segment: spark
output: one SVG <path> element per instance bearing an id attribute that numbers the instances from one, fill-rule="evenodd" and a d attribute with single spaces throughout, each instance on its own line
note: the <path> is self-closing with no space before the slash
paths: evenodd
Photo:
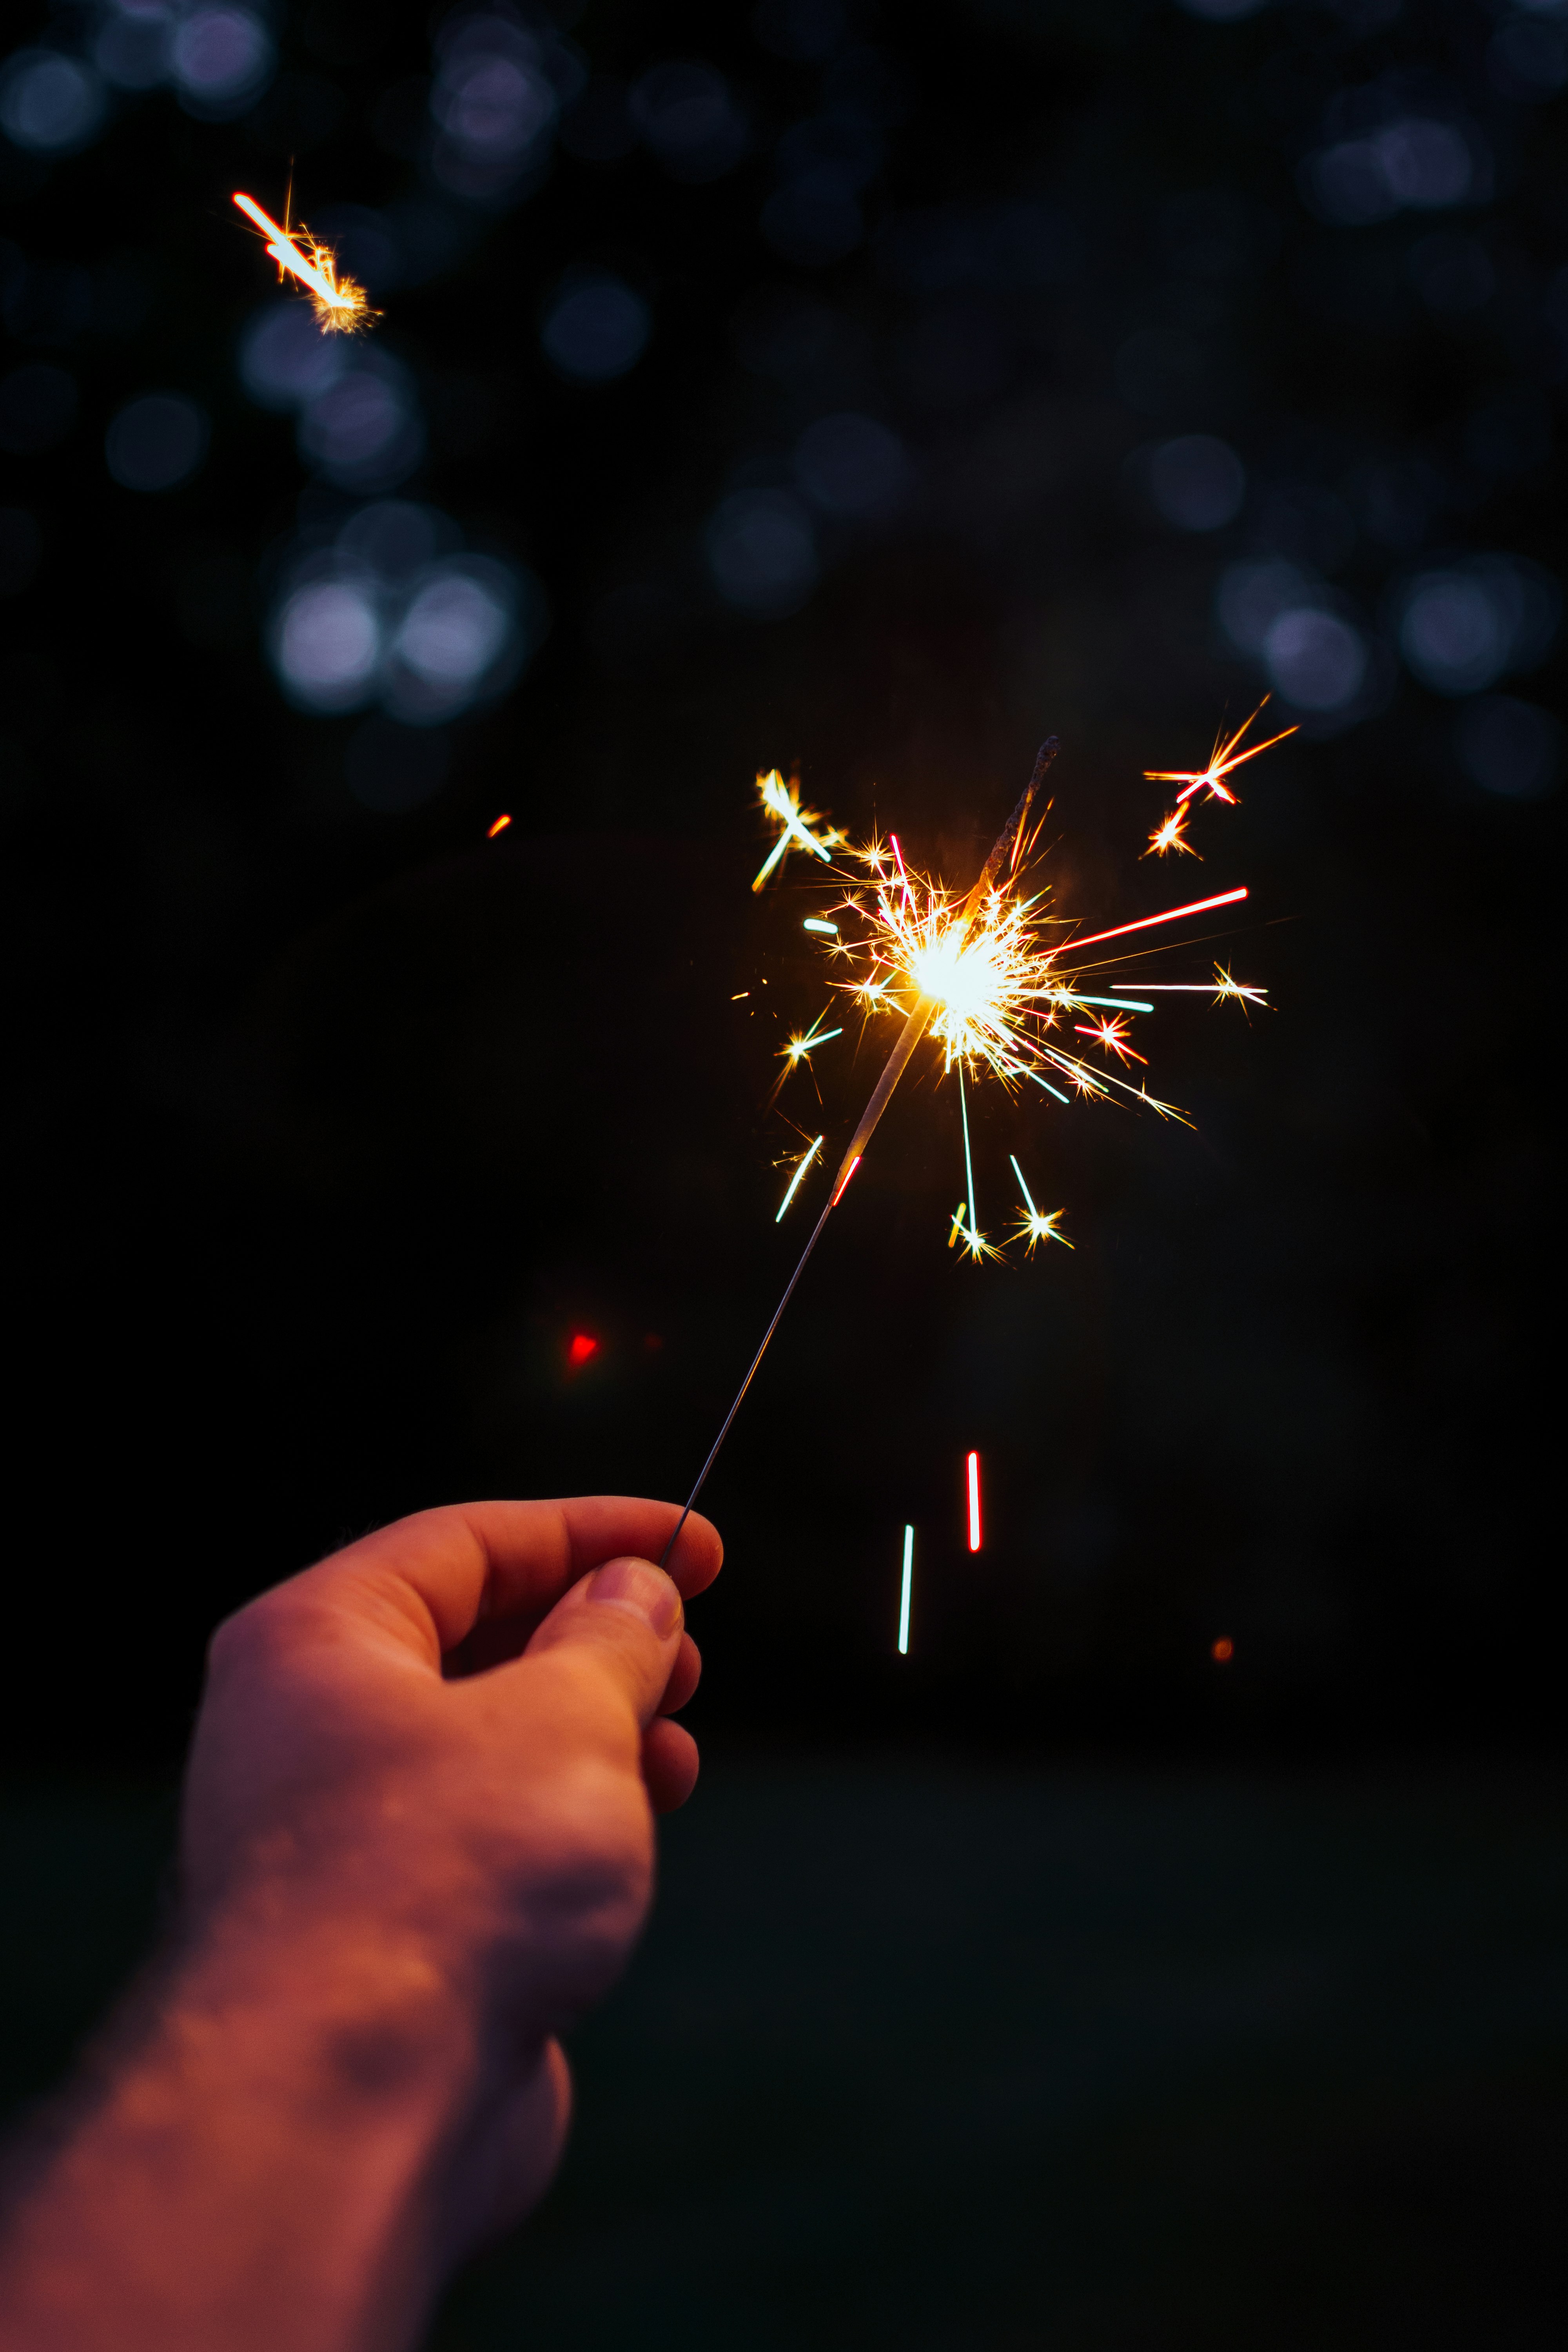
<path id="1" fill-rule="evenodd" d="M 837 938 L 839 934 L 839 925 L 828 920 L 812 918 L 807 918 L 803 920 L 802 928 L 806 930 Z"/>
<path id="2" fill-rule="evenodd" d="M 1294 725 L 1269 740 L 1238 751 L 1237 747 L 1269 699 L 1268 696 L 1228 739 L 1216 738 L 1215 747 L 1206 769 L 1200 772 L 1145 772 L 1146 780 L 1175 782 L 1184 787 L 1177 795 L 1178 808 L 1198 792 L 1206 791 L 1210 796 L 1234 805 L 1237 803 L 1237 796 L 1223 781 L 1237 768 L 1299 730 Z"/>
<path id="3" fill-rule="evenodd" d="M 1076 1247 L 1059 1229 L 1059 1221 L 1066 1213 L 1065 1209 L 1044 1213 L 1037 1210 L 1016 1155 L 1008 1154 L 1026 1204 L 1026 1214 L 1016 1237 L 1026 1241 L 1030 1255 L 1039 1242 L 1058 1241 L 1070 1249 Z"/>
<path id="4" fill-rule="evenodd" d="M 1246 887 L 1173 908 L 1084 938 L 1076 938 L 1054 953 L 1060 954 L 1070 950 L 1075 954 L 1083 948 L 1177 919 L 1188 915 L 1246 900 L 1249 893 Z"/>
<path id="5" fill-rule="evenodd" d="M 968 1548 L 971 1554 L 977 1554 L 982 1547 L 982 1536 L 979 1457 L 976 1452 L 971 1450 L 966 1458 L 968 1518 Z"/>
<path id="6" fill-rule="evenodd" d="M 738 992 L 731 997 L 731 1002 L 746 1001 L 750 995 L 750 991 Z"/>
<path id="7" fill-rule="evenodd" d="M 1233 1658 L 1235 1647 L 1232 1638 L 1222 1636 L 1215 1639 L 1211 1645 L 1211 1656 L 1217 1663 L 1223 1664 L 1227 1663 Z"/>
<path id="8" fill-rule="evenodd" d="M 812 1050 L 820 1044 L 843 1034 L 842 1027 L 823 1032 L 814 1029 L 809 1034 L 792 1036 L 784 1047 L 780 1049 L 781 1055 L 787 1058 L 792 1069 L 801 1059 L 808 1057 Z"/>
<path id="9" fill-rule="evenodd" d="M 980 1263 L 988 1258 L 1000 1259 L 1001 1251 L 977 1230 L 977 1211 L 973 1181 L 963 1066 L 961 1061 L 958 1066 L 965 1172 L 968 1188 L 968 1200 L 962 1207 L 969 1212 L 969 1222 L 962 1225 L 957 1218 L 949 1238 L 950 1248 L 955 1237 L 962 1237 L 965 1246 L 965 1253 L 973 1262 Z"/>
<path id="10" fill-rule="evenodd" d="M 794 780 L 786 787 L 777 769 L 757 778 L 758 790 L 764 808 L 780 822 L 781 829 L 778 838 L 751 887 L 760 893 L 771 873 L 792 847 L 803 848 L 824 863 L 830 863 L 833 849 L 844 843 L 843 834 L 830 828 L 818 837 L 812 828 L 826 823 L 817 811 L 801 807 L 798 785 Z"/>
<path id="11" fill-rule="evenodd" d="M 265 250 L 278 266 L 280 277 L 294 276 L 310 297 L 318 324 L 326 331 L 354 332 L 367 326 L 378 313 L 370 309 L 364 290 L 353 280 L 339 276 L 332 248 L 313 236 L 301 226 L 293 229 L 277 223 L 248 195 L 236 192 L 232 201 L 269 240 Z"/>
<path id="12" fill-rule="evenodd" d="M 781 1223 L 794 1198 L 807 1171 L 820 1150 L 825 1138 L 819 1135 L 800 1160 L 775 1217 L 775 1223 Z"/>
<path id="13" fill-rule="evenodd" d="M 1090 1037 L 1107 1049 L 1115 1053 L 1123 1060 L 1131 1058 L 1147 1066 L 1147 1057 L 1136 1054 L 1126 1041 L 1125 1034 L 1117 1020 L 1110 1019 L 1096 1026 L 1076 1024 L 1076 1033 Z"/>
<path id="14" fill-rule="evenodd" d="M 493 839 L 510 825 L 512 821 L 510 814 L 502 814 L 495 819 L 487 831 L 487 838 Z"/>
<path id="15" fill-rule="evenodd" d="M 915 1529 L 912 1525 L 906 1524 L 904 1531 L 898 1645 L 899 1654 L 908 1654 L 911 1592 L 913 1551 Z"/>
<path id="16" fill-rule="evenodd" d="M 574 1368 L 578 1368 L 592 1359 L 599 1351 L 600 1342 L 596 1338 L 583 1332 L 577 1332 L 572 1337 L 567 1351 L 568 1363 Z"/>
<path id="17" fill-rule="evenodd" d="M 1150 836 L 1149 848 L 1142 854 L 1145 857 L 1151 855 L 1163 856 L 1172 849 L 1187 854 L 1198 855 L 1194 845 L 1185 836 L 1185 827 L 1190 811 L 1184 804 L 1180 804 L 1171 812 Z"/>
<path id="18" fill-rule="evenodd" d="M 1267 1005 L 1267 989 L 1237 982 L 1226 968 L 1216 963 L 1215 980 L 1211 982 L 1173 983 L 1139 982 L 1150 993 L 1173 992 L 1213 993 L 1215 1003 L 1232 1001 Z M 1128 1010 L 1153 1010 L 1131 1000 L 1118 998 L 1113 1000 L 1118 1005 L 1125 1003 Z M 1106 1003 L 1111 1001 L 1082 999 L 1079 1001 Z"/>

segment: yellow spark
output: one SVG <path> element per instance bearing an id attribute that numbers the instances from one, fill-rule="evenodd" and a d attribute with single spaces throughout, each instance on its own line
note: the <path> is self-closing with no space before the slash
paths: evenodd
<path id="1" fill-rule="evenodd" d="M 812 829 L 826 823 L 819 813 L 801 806 L 798 785 L 794 780 L 786 787 L 777 769 L 757 778 L 758 790 L 764 808 L 780 822 L 781 829 L 778 838 L 752 886 L 753 892 L 761 891 L 771 873 L 792 847 L 803 848 L 825 863 L 831 863 L 831 851 L 846 839 L 838 830 L 829 828 L 819 836 Z"/>
<path id="2" fill-rule="evenodd" d="M 807 1057 L 816 1045 L 844 1034 L 841 1027 L 824 1032 L 815 1028 L 804 1035 L 798 1034 L 792 1035 L 784 1046 L 779 1050 L 781 1057 L 786 1058 L 792 1068 L 802 1059 Z"/>
<path id="3" fill-rule="evenodd" d="M 1237 748 L 1268 700 L 1268 696 L 1228 739 L 1218 738 L 1208 766 L 1203 772 L 1144 772 L 1147 781 L 1173 781 L 1185 787 L 1177 796 L 1180 804 L 1202 789 L 1212 796 L 1236 805 L 1238 797 L 1222 780 L 1242 764 L 1299 730 L 1294 725 L 1275 737 L 1237 752 Z"/>
<path id="4" fill-rule="evenodd" d="M 1215 1003 L 1228 1000 L 1241 1003 L 1245 1011 L 1246 1003 L 1267 1004 L 1267 992 L 1265 989 L 1236 982 L 1228 970 L 1215 962 Z"/>
<path id="5" fill-rule="evenodd" d="M 1146 856 L 1152 855 L 1163 856 L 1172 849 L 1198 856 L 1193 844 L 1186 838 L 1184 829 L 1190 811 L 1184 803 L 1172 811 L 1150 836 L 1149 847 L 1142 855 Z"/>
<path id="6" fill-rule="evenodd" d="M 339 277 L 334 251 L 301 226 L 292 229 L 276 223 L 249 195 L 236 192 L 232 197 L 236 205 L 269 240 L 265 250 L 279 267 L 279 276 L 292 275 L 309 294 L 319 326 L 327 331 L 354 332 L 367 326 L 378 313 L 370 309 L 364 290 L 351 279 Z"/>

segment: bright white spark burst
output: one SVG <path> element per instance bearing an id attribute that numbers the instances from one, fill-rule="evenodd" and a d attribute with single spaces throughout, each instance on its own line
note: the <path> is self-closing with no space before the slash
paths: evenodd
<path id="1" fill-rule="evenodd" d="M 967 922 L 960 919 L 964 898 L 908 867 L 896 835 L 850 852 L 868 878 L 858 880 L 835 866 L 831 852 L 846 840 L 773 772 L 757 781 L 763 805 L 781 830 L 753 887 L 760 889 L 792 848 L 808 854 L 848 887 L 831 909 L 838 927 L 808 919 L 829 955 L 853 974 L 836 982 L 868 1017 L 929 1007 L 928 1032 L 941 1045 L 943 1073 L 959 1076 L 966 1191 L 951 1221 L 948 1244 L 975 1263 L 1003 1255 L 981 1228 L 976 1206 L 964 1077 L 994 1076 L 1010 1092 L 1030 1082 L 1062 1102 L 1124 1097 L 1166 1118 L 1185 1116 L 1119 1071 L 1147 1059 L 1131 1043 L 1131 1016 L 1153 1013 L 1157 993 L 1212 993 L 1216 1003 L 1266 1003 L 1266 993 L 1216 965 L 1214 982 L 1111 983 L 1116 994 L 1090 994 L 1066 965 L 1084 949 L 1246 898 L 1246 889 L 1228 891 L 1080 939 L 1044 940 L 1047 887 L 1027 892 L 1019 887 L 1030 843 L 1017 844 L 1013 866 L 987 893 Z M 1182 783 L 1176 807 L 1152 837 L 1150 850 L 1193 850 L 1184 836 L 1195 793 L 1233 804 L 1237 797 L 1224 781 L 1237 766 L 1284 738 L 1238 751 L 1255 714 L 1219 743 L 1203 772 L 1150 772 L 1150 780 Z M 1037 1208 L 1016 1157 L 1009 1155 L 1024 1204 L 1014 1238 L 1032 1252 L 1044 1242 L 1073 1246 L 1060 1228 L 1066 1211 Z M 820 1026 L 826 1014 L 778 1049 L 785 1066 L 773 1094 L 815 1047 L 843 1032 Z M 798 1165 L 780 1211 L 782 1218 L 815 1155 L 815 1145 Z M 1082 1037 L 1108 1061 L 1090 1063 L 1075 1038 Z"/>

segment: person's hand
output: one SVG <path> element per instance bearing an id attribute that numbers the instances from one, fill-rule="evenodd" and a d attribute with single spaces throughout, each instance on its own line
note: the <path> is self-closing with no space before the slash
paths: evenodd
<path id="1" fill-rule="evenodd" d="M 652 1871 L 652 1811 L 682 1803 L 697 1778 L 696 1744 L 669 1717 L 695 1690 L 700 1661 L 683 1623 L 682 1603 L 718 1574 L 722 1549 L 711 1525 L 693 1515 L 683 1528 L 668 1577 L 654 1567 L 678 1519 L 673 1505 L 591 1496 L 563 1502 L 492 1503 L 427 1511 L 385 1528 L 268 1592 L 227 1621 L 216 1636 L 187 1782 L 182 1843 L 183 1890 L 194 1935 L 214 1921 L 263 1939 L 374 1946 L 434 1986 L 439 2029 L 475 2038 L 477 2097 L 450 2186 L 452 2252 L 516 2214 L 540 2193 L 557 2158 L 568 2112 L 568 2078 L 555 2034 L 604 1992 L 623 1967 L 647 1910 Z"/>

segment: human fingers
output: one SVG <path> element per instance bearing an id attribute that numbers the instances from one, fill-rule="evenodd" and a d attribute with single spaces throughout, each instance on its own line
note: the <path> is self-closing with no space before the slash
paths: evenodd
<path id="1" fill-rule="evenodd" d="M 324 1561 L 296 1582 L 315 1584 L 321 1598 L 347 1608 L 395 1637 L 412 1638 L 435 1660 L 464 1640 L 481 1621 L 536 1617 L 548 1611 L 573 1582 L 614 1556 L 658 1559 L 681 1517 L 679 1506 L 635 1497 L 585 1496 L 556 1500 L 466 1504 L 418 1513 L 375 1532 Z M 712 1525 L 694 1513 L 687 1519 L 671 1563 L 673 1581 L 687 1597 L 704 1590 L 720 1570 L 723 1548 Z"/>
<path id="2" fill-rule="evenodd" d="M 683 1612 L 680 1594 L 671 1580 L 649 1561 L 624 1556 L 605 1563 L 571 1588 L 535 1630 L 522 1655 L 513 1665 L 498 1669 L 498 1677 L 525 1676 L 547 1661 L 567 1661 L 601 1680 L 608 1700 L 628 1703 L 639 1727 L 646 1728 L 656 1715 L 679 1655 Z"/>
<path id="3" fill-rule="evenodd" d="M 700 1653 L 689 1635 L 683 1632 L 668 1685 L 658 1704 L 658 1714 L 661 1717 L 672 1716 L 685 1706 L 696 1691 L 702 1673 Z"/>
<path id="4" fill-rule="evenodd" d="M 685 1803 L 693 1791 L 699 1774 L 700 1758 L 696 1741 L 685 1727 L 659 1716 L 648 1727 L 642 1740 L 641 1772 L 655 1812 L 670 1812 Z"/>

